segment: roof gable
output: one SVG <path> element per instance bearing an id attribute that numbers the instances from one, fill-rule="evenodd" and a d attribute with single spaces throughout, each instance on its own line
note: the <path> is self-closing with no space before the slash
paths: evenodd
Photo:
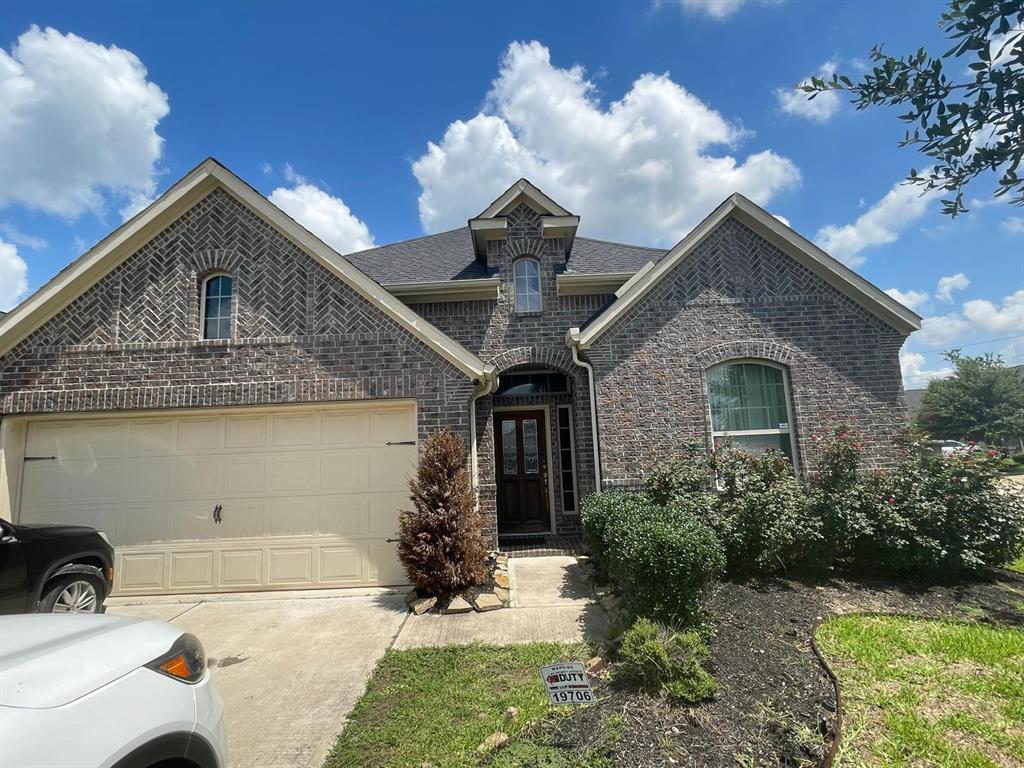
<path id="1" fill-rule="evenodd" d="M 615 302 L 583 329 L 572 329 L 570 334 L 582 350 L 588 348 L 635 305 L 664 277 L 692 253 L 705 238 L 729 217 L 733 217 L 856 302 L 896 329 L 908 334 L 920 328 L 920 316 L 826 253 L 820 248 L 742 195 L 733 194 L 701 222 L 648 271 L 620 292 Z"/>
<path id="2" fill-rule="evenodd" d="M 489 368 L 473 353 L 434 327 L 217 161 L 210 158 L 188 173 L 153 203 L 73 262 L 27 299 L 0 319 L 0 356 L 6 353 L 162 231 L 186 211 L 215 189 L 220 187 L 274 227 L 286 238 L 404 328 L 468 376 L 478 378 L 489 376 Z"/>

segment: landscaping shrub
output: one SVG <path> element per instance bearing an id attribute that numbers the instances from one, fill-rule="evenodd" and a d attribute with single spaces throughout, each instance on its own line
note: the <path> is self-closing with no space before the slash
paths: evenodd
<path id="1" fill-rule="evenodd" d="M 606 532 L 610 522 L 615 516 L 629 516 L 646 508 L 643 498 L 637 494 L 623 491 L 593 493 L 584 500 L 581 510 L 581 524 L 583 536 L 598 574 L 603 580 L 609 576 L 605 545 Z"/>
<path id="2" fill-rule="evenodd" d="M 680 454 L 658 463 L 649 473 L 645 480 L 645 486 L 648 497 L 657 504 L 665 505 L 675 502 L 688 500 L 695 495 L 709 494 L 713 487 L 713 472 L 712 461 L 705 446 L 691 443 L 684 446 Z"/>
<path id="3" fill-rule="evenodd" d="M 713 677 L 701 667 L 700 661 L 707 656 L 708 648 L 695 632 L 678 632 L 659 626 L 647 618 L 639 618 L 624 635 L 619 650 L 620 661 L 614 669 L 620 678 L 650 693 L 666 695 L 673 702 L 693 704 L 710 697 L 717 691 L 717 684 Z"/>
<path id="4" fill-rule="evenodd" d="M 619 592 L 626 609 L 634 616 L 646 615 L 670 625 L 689 624 L 698 619 L 703 601 L 710 587 L 723 572 L 725 559 L 721 544 L 713 531 L 693 515 L 681 508 L 657 505 L 641 494 L 631 494 L 627 503 L 614 510 L 605 525 L 602 546 L 609 577 Z"/>
<path id="5" fill-rule="evenodd" d="M 428 435 L 422 448 L 416 475 L 409 483 L 414 510 L 401 511 L 399 557 L 412 584 L 427 593 L 443 595 L 482 583 L 486 577 L 485 561 L 488 545 L 482 531 L 484 520 L 478 509 L 469 477 L 464 466 L 465 453 L 463 438 L 448 428 L 442 428 Z"/>
<path id="6" fill-rule="evenodd" d="M 715 525 L 725 548 L 729 570 L 734 573 L 752 573 L 769 574 L 778 572 L 815 570 L 826 565 L 822 520 L 814 513 L 807 496 L 797 483 L 790 462 L 784 454 L 771 450 L 759 456 L 754 456 L 735 449 L 727 448 L 716 453 L 715 464 L 722 490 L 716 504 Z"/>

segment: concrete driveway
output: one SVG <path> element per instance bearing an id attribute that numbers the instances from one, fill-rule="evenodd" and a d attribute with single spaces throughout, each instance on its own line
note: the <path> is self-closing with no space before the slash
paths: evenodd
<path id="1" fill-rule="evenodd" d="M 319 768 L 347 714 L 361 694 L 378 658 L 390 647 L 407 616 L 403 596 L 384 590 L 338 591 L 240 594 L 191 597 L 114 598 L 108 601 L 107 613 L 167 620 L 201 639 L 211 661 L 215 685 L 225 703 L 231 767 Z"/>

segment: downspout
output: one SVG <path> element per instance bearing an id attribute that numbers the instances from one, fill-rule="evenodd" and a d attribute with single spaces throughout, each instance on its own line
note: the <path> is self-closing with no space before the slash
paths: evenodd
<path id="1" fill-rule="evenodd" d="M 495 391 L 497 387 L 497 377 L 494 373 L 494 366 L 486 366 L 482 378 L 476 381 L 476 388 L 470 400 L 469 407 L 470 431 L 470 454 L 472 483 L 474 490 L 478 490 L 479 480 L 477 445 L 476 403 L 478 399 Z"/>
<path id="2" fill-rule="evenodd" d="M 596 492 L 602 492 L 601 464 L 600 451 L 598 436 L 597 407 L 595 375 L 592 365 L 579 357 L 579 348 L 580 330 L 577 326 L 568 330 L 565 338 L 572 355 L 573 362 L 578 366 L 585 369 L 588 373 L 590 409 Z"/>

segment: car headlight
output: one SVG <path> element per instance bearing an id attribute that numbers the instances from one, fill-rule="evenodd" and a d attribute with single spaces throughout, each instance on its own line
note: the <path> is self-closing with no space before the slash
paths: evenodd
<path id="1" fill-rule="evenodd" d="M 150 669 L 185 683 L 194 684 L 200 681 L 203 677 L 207 668 L 205 652 L 201 643 L 194 635 L 185 632 L 174 643 L 168 652 L 146 665 Z"/>

